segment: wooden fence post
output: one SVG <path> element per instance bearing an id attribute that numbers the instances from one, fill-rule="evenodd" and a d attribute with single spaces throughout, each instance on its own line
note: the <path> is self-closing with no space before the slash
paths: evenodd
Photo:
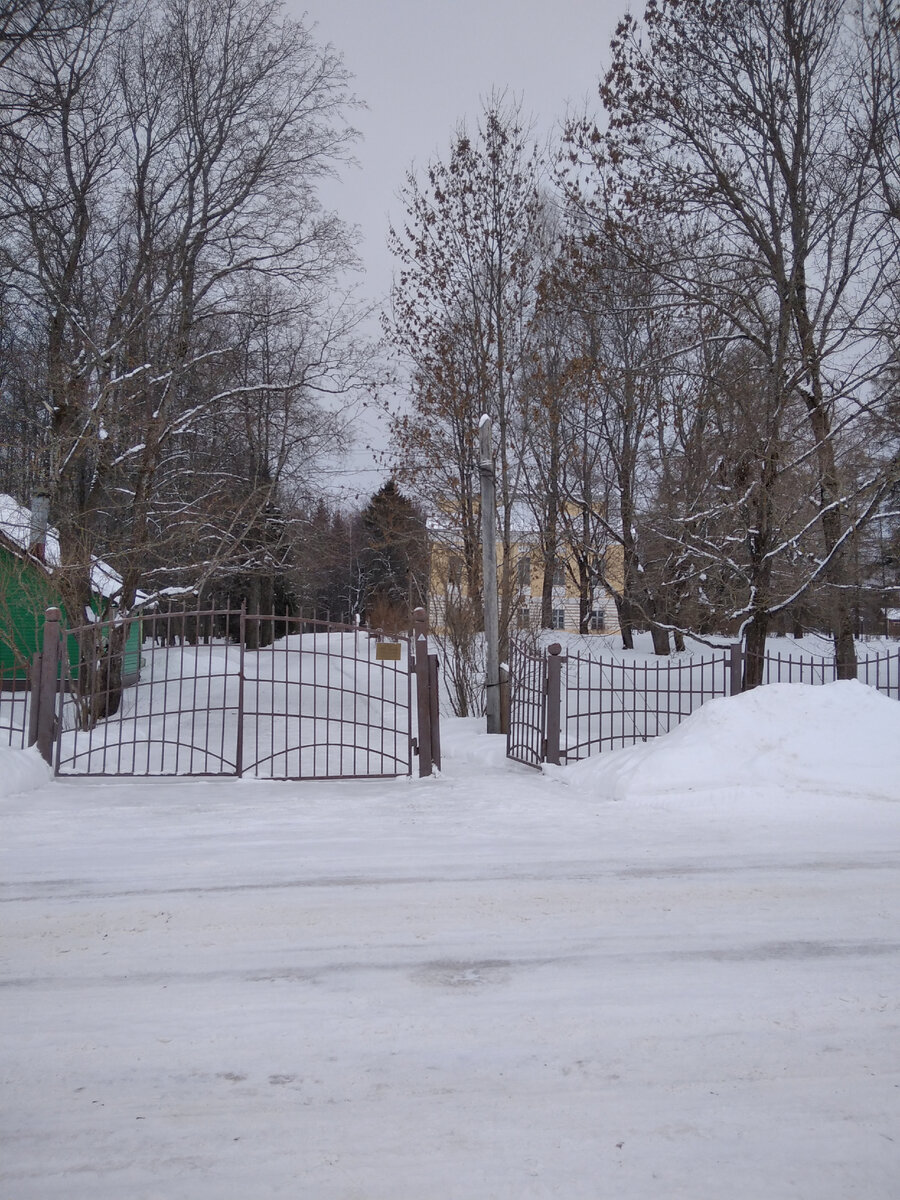
<path id="1" fill-rule="evenodd" d="M 730 643 L 730 662 L 729 695 L 733 696 L 739 694 L 742 689 L 742 673 L 743 661 L 742 646 L 740 642 Z"/>
<path id="2" fill-rule="evenodd" d="M 431 728 L 432 724 L 430 692 L 430 671 L 427 640 L 427 615 L 424 608 L 419 607 L 414 610 L 413 617 L 418 727 L 419 777 L 431 776 L 433 772 L 433 758 Z"/>
<path id="3" fill-rule="evenodd" d="M 31 663 L 29 719 L 27 737 L 27 746 L 32 746 L 36 744 L 37 740 L 41 693 L 42 655 L 39 651 L 34 653 Z"/>
<path id="4" fill-rule="evenodd" d="M 57 703 L 60 673 L 62 669 L 60 649 L 60 630 L 61 612 L 59 608 L 51 607 L 46 610 L 43 636 L 36 731 L 36 744 L 39 752 L 46 762 L 52 765 Z"/>
<path id="5" fill-rule="evenodd" d="M 560 765 L 561 759 L 560 749 L 561 729 L 561 674 L 562 660 L 560 643 L 554 643 L 548 647 L 547 666 L 546 746 L 545 751 L 545 760 L 556 765 Z"/>

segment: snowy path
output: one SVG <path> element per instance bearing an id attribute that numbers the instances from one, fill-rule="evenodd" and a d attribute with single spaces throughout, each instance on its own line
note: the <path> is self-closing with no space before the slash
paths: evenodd
<path id="1" fill-rule="evenodd" d="M 61 782 L 3 803 L 2 1130 L 0 1193 L 6 1200 L 256 1200 L 277 1196 L 330 1200 L 484 1200 L 488 1198 L 759 1200 L 893 1200 L 900 1183 L 900 805 L 871 800 L 799 801 L 721 794 L 617 805 L 501 761 L 485 738 L 478 754 L 450 756 L 442 780 L 312 785 L 222 782 Z"/>

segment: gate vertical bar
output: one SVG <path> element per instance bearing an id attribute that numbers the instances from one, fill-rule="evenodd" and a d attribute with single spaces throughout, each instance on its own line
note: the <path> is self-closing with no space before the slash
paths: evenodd
<path id="1" fill-rule="evenodd" d="M 427 640 L 427 616 L 424 608 L 419 607 L 414 610 L 413 619 L 414 625 L 415 663 L 416 678 L 419 758 L 419 777 L 430 776 L 433 772 L 431 725 L 430 680 Z"/>
<path id="2" fill-rule="evenodd" d="M 413 687 L 412 683 L 414 664 L 414 637 L 410 636 L 407 643 L 407 668 L 405 675 L 406 696 L 405 694 L 407 730 L 407 762 L 409 776 L 413 774 Z"/>
<path id="3" fill-rule="evenodd" d="M 518 646 L 515 637 L 511 636 L 509 642 L 509 673 L 510 683 L 509 687 L 510 695 L 510 719 L 507 726 L 506 751 L 507 757 L 510 757 L 513 744 L 513 712 L 511 699 L 512 693 L 512 681 L 518 678 L 517 671 L 517 660 Z"/>
<path id="4" fill-rule="evenodd" d="M 243 732 L 244 710 L 244 685 L 246 629 L 246 602 L 244 602 L 240 610 L 239 633 L 239 668 L 237 722 L 237 741 L 235 751 L 235 773 L 240 779 L 243 769 Z"/>
<path id="5" fill-rule="evenodd" d="M 60 629 L 61 611 L 56 606 L 46 609 L 43 636 L 43 647 L 41 659 L 40 696 L 36 743 L 39 752 L 46 762 L 52 766 L 54 734 L 54 725 L 56 716 L 58 672 L 60 659 Z"/>
<path id="6" fill-rule="evenodd" d="M 598 664 L 597 674 L 598 678 L 597 730 L 597 737 L 598 753 L 603 751 L 603 720 L 604 716 L 603 709 L 604 696 L 603 683 L 603 664 L 601 660 Z M 610 704 L 610 732 L 612 735 L 612 719 L 613 715 L 612 704 L 613 691 L 611 685 L 609 690 Z M 610 684 L 612 684 L 612 673 L 610 673 Z M 587 702 L 590 708 L 590 696 Z M 590 682 L 590 670 L 588 676 Z"/>
<path id="7" fill-rule="evenodd" d="M 547 668 L 546 746 L 545 759 L 552 764 L 560 765 L 561 716 L 561 673 L 562 661 L 560 643 L 554 643 L 548 647 Z"/>

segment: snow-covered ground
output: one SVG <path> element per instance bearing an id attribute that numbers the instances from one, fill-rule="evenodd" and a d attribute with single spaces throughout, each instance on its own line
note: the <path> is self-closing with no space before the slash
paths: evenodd
<path id="1" fill-rule="evenodd" d="M 608 1200 L 894 1200 L 900 1193 L 900 706 L 853 682 L 822 687 L 776 686 L 709 704 L 661 740 L 542 774 L 506 762 L 502 740 L 481 734 L 481 721 L 444 722 L 444 774 L 436 779 L 293 784 L 258 781 L 50 781 L 32 751 L 0 751 L 3 928 L 1 1196 L 6 1200 L 261 1200 L 266 1197 L 348 1200 Z"/>

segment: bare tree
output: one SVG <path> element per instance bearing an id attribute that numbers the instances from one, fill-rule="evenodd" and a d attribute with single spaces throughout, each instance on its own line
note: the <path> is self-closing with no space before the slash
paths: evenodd
<path id="1" fill-rule="evenodd" d="M 295 419 L 347 378 L 346 336 L 353 322 L 325 304 L 325 292 L 351 257 L 347 232 L 315 200 L 316 181 L 343 157 L 353 135 L 344 118 L 350 99 L 341 60 L 330 47 L 318 47 L 303 24 L 282 20 L 273 0 L 164 0 L 151 4 L 83 0 L 79 24 L 61 25 L 23 44 L 4 67 L 2 95 L 23 95 L 14 128 L 4 127 L 0 244 L 5 278 L 42 333 L 49 415 L 45 465 L 61 540 L 60 585 L 71 620 L 90 604 L 89 562 L 99 543 L 123 573 L 122 607 L 132 604 L 143 563 L 178 504 L 182 525 L 191 506 L 209 513 L 223 485 L 172 490 L 189 449 L 225 441 L 224 432 L 240 425 L 252 443 L 243 504 L 231 510 L 247 521 L 271 502 L 271 485 L 315 443 L 309 422 Z M 291 321 L 296 329 L 291 346 L 267 353 Z M 250 323 L 260 331 L 253 354 L 241 339 Z"/>
<path id="2" fill-rule="evenodd" d="M 554 589 L 560 574 L 571 577 L 579 596 L 579 629 L 588 631 L 597 591 L 601 586 L 618 595 L 622 581 L 610 578 L 608 551 L 614 539 L 609 536 L 614 504 L 611 463 L 604 429 L 602 404 L 598 399 L 598 381 L 605 368 L 582 318 L 593 302 L 587 298 L 585 274 L 579 272 L 572 246 L 560 246 L 543 274 L 530 333 L 530 366 L 523 401 L 523 463 L 527 500 L 536 528 L 542 568 L 541 627 L 551 627 Z"/>
<path id="3" fill-rule="evenodd" d="M 741 336 L 771 357 L 773 387 L 804 404 L 815 464 L 820 551 L 807 577 L 807 586 L 828 581 L 838 670 L 842 677 L 856 674 L 852 621 L 847 593 L 848 499 L 841 471 L 839 439 L 866 408 L 866 389 L 874 374 L 868 315 L 882 294 L 892 250 L 884 240 L 884 214 L 873 200 L 874 138 L 849 136 L 858 126 L 861 101 L 856 51 L 843 0 L 750 0 L 740 5 L 704 0 L 688 5 L 662 0 L 647 6 L 643 30 L 631 16 L 621 22 L 613 47 L 613 64 L 600 91 L 609 114 L 609 133 L 591 145 L 588 130 L 580 143 L 589 157 L 616 183 L 613 201 L 626 224 L 644 210 L 705 221 L 720 279 L 732 274 L 731 303 L 723 310 Z M 756 284 L 749 298 L 740 293 L 748 261 L 753 264 Z"/>
<path id="4" fill-rule="evenodd" d="M 508 629 L 515 587 L 514 503 L 518 488 L 520 425 L 519 408 L 530 315 L 533 309 L 544 226 L 540 159 L 517 106 L 496 95 L 488 102 L 474 136 L 462 124 L 455 134 L 447 161 L 434 160 L 421 181 L 411 174 L 402 195 L 406 211 L 406 226 L 391 231 L 390 243 L 399 265 L 385 332 L 410 372 L 412 411 L 397 413 L 393 428 L 400 452 L 394 465 L 402 478 L 421 486 L 435 508 L 452 513 L 460 527 L 469 595 L 480 594 L 477 480 L 477 428 L 481 414 L 491 415 L 497 435 L 498 495 L 503 552 L 501 567 L 501 632 Z"/>

